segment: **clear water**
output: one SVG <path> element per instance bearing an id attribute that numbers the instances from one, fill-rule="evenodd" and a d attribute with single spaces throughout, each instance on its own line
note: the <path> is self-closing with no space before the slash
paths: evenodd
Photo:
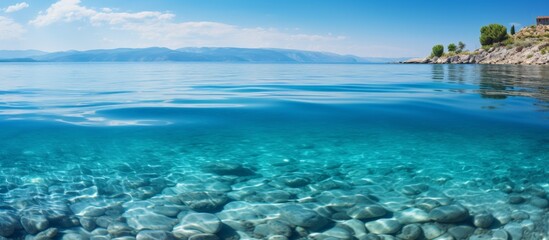
<path id="1" fill-rule="evenodd" d="M 430 188 L 467 207 L 471 214 L 488 211 L 502 218 L 518 211 L 530 213 L 529 220 L 511 218 L 510 224 L 531 221 L 536 228 L 522 230 L 525 238 L 548 237 L 548 212 L 528 204 L 534 196 L 546 198 L 549 190 L 549 67 L 535 66 L 425 65 L 367 64 L 346 65 L 125 63 L 2 63 L 0 67 L 0 207 L 21 214 L 36 208 L 48 217 L 48 209 L 64 209 L 67 215 L 80 217 L 71 206 L 80 202 L 118 202 L 123 205 L 119 216 L 132 207 L 131 203 L 165 204 L 158 200 L 171 194 L 169 190 L 218 191 L 213 183 L 221 183 L 231 187 L 223 190 L 233 202 L 240 201 L 252 204 L 269 203 L 268 198 L 234 197 L 246 185 L 257 193 L 280 190 L 290 193 L 290 198 L 275 204 L 299 202 L 328 193 L 343 195 L 365 191 L 379 199 L 379 204 L 394 213 L 413 205 L 418 196 L 402 194 L 401 187 L 424 182 Z M 217 162 L 241 164 L 258 175 L 242 177 L 223 176 L 210 172 L 208 166 Z M 289 177 L 299 177 L 309 181 L 305 186 L 290 187 L 280 182 Z M 70 233 L 89 234 L 76 226 L 58 226 L 61 235 Z M 508 204 L 508 196 L 523 195 L 526 203 Z M 19 230 L 14 235 L 25 236 L 26 232 Z M 239 231 L 240 237 L 252 234 Z M 333 183 L 335 187 L 326 188 L 327 183 Z"/>

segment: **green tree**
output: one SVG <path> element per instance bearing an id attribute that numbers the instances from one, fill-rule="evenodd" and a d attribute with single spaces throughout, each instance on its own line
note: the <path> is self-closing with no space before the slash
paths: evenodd
<path id="1" fill-rule="evenodd" d="M 444 53 L 444 46 L 440 44 L 436 45 L 432 48 L 432 56 L 441 57 Z"/>
<path id="2" fill-rule="evenodd" d="M 516 26 L 512 25 L 510 30 L 510 34 L 513 35 L 515 34 L 515 27 Z"/>
<path id="3" fill-rule="evenodd" d="M 453 43 L 452 43 L 447 46 L 448 52 L 456 52 L 457 48 L 457 46 Z"/>
<path id="4" fill-rule="evenodd" d="M 508 35 L 507 34 L 507 30 L 505 26 L 498 24 L 489 24 L 491 25 L 483 26 L 481 29 L 480 43 L 484 46 L 491 45 L 495 43 L 501 42 L 507 39 Z"/>
<path id="5" fill-rule="evenodd" d="M 466 46 L 463 42 L 459 41 L 458 44 L 458 48 L 456 52 L 459 53 L 463 52 L 463 50 L 464 50 Z"/>

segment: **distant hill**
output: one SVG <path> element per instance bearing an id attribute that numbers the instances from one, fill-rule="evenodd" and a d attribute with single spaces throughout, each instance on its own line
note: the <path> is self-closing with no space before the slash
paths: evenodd
<path id="1" fill-rule="evenodd" d="M 343 55 L 325 52 L 305 51 L 301 50 L 279 49 L 255 48 L 189 48 L 172 49 L 155 47 L 153 48 L 129 48 L 107 49 L 80 51 L 71 51 L 47 53 L 35 50 L 19 51 L 0 51 L 0 60 L 7 61 L 25 58 L 36 61 L 49 62 L 161 62 L 165 61 L 180 62 L 238 62 L 261 63 L 372 63 L 395 62 L 402 60 L 402 58 L 364 58 L 351 55 Z"/>
<path id="2" fill-rule="evenodd" d="M 35 50 L 0 50 L 0 59 L 18 59 L 27 58 L 35 56 L 47 54 L 46 52 Z"/>

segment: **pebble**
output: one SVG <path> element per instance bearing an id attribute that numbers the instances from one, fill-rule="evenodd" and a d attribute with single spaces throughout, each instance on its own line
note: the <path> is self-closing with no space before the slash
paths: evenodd
<path id="1" fill-rule="evenodd" d="M 491 240 L 507 240 L 509 239 L 509 235 L 505 230 L 499 229 L 497 230 L 496 230 L 492 233 L 492 237 Z"/>
<path id="2" fill-rule="evenodd" d="M 364 219 L 368 219 L 381 217 L 387 214 L 387 210 L 384 208 L 378 205 L 369 205 L 365 206 L 363 205 L 359 205 L 348 209 L 347 214 L 351 218 L 363 220 Z"/>
<path id="3" fill-rule="evenodd" d="M 131 209 L 125 212 L 123 215 L 127 220 L 128 225 L 138 231 L 147 229 L 148 230 L 157 230 L 168 231 L 172 229 L 172 228 L 177 222 L 176 218 L 171 218 L 164 215 L 158 214 L 149 209 L 137 208 L 135 209 Z"/>
<path id="4" fill-rule="evenodd" d="M 314 229 L 319 229 L 323 227 L 329 222 L 324 218 L 314 211 L 299 205 L 286 205 L 281 210 L 281 214 L 290 224 L 298 226 L 303 227 Z"/>
<path id="5" fill-rule="evenodd" d="M 433 220 L 437 222 L 444 223 L 454 223 L 462 221 L 466 219 L 469 215 L 468 210 L 464 207 L 460 205 L 449 205 L 447 206 L 443 206 L 435 208 L 429 213 L 429 217 Z"/>
<path id="6" fill-rule="evenodd" d="M 0 209 L 0 236 L 4 237 L 8 237 L 12 235 L 19 226 L 19 222 L 17 219 L 17 215 L 16 215 L 10 211 L 1 211 Z"/>
<path id="7" fill-rule="evenodd" d="M 221 228 L 221 222 L 219 218 L 215 215 L 208 213 L 190 213 L 183 217 L 180 223 L 173 228 L 173 234 L 178 238 L 187 238 L 194 235 L 203 233 L 214 234 L 218 232 Z"/>
<path id="8" fill-rule="evenodd" d="M 217 162 L 206 166 L 206 170 L 213 173 L 220 175 L 225 175 L 244 176 L 248 176 L 253 175 L 256 173 L 255 172 L 248 168 L 247 168 L 240 164 L 236 163 L 221 162 Z"/>
<path id="9" fill-rule="evenodd" d="M 398 238 L 405 240 L 414 240 L 420 238 L 422 231 L 418 224 L 410 224 L 403 227 L 400 234 L 397 235 Z"/>
<path id="10" fill-rule="evenodd" d="M 512 237 L 510 238 L 514 240 L 517 239 L 522 239 L 523 234 L 524 230 L 523 231 L 523 226 L 518 223 L 514 222 L 510 222 L 512 223 L 509 223 L 504 226 L 504 230 Z"/>
<path id="11" fill-rule="evenodd" d="M 420 223 L 427 222 L 431 220 L 428 213 L 425 211 L 421 209 L 417 208 L 409 208 L 395 213 L 395 218 L 400 222 L 404 224 L 416 223 Z"/>
<path id="12" fill-rule="evenodd" d="M 510 195 L 508 199 L 508 202 L 511 204 L 520 204 L 525 202 L 526 200 L 526 199 L 519 195 Z"/>
<path id="13" fill-rule="evenodd" d="M 544 209 L 549 207 L 549 201 L 546 199 L 541 198 L 536 196 L 535 196 L 530 199 L 530 204 L 534 206 L 539 208 Z"/>
<path id="14" fill-rule="evenodd" d="M 25 230 L 27 232 L 31 234 L 35 234 L 48 228 L 49 224 L 49 222 L 45 216 L 41 215 L 25 215 L 27 216 L 22 216 L 20 220 L 21 224 Z"/>
<path id="15" fill-rule="evenodd" d="M 88 239 L 83 236 L 79 234 L 75 233 L 65 233 L 62 238 L 62 240 L 86 240 Z"/>
<path id="16" fill-rule="evenodd" d="M 474 226 L 481 228 L 489 228 L 493 223 L 495 219 L 491 214 L 487 213 L 482 213 L 474 216 L 474 221 L 473 219 Z"/>
<path id="17" fill-rule="evenodd" d="M 374 221 L 368 222 L 365 225 L 369 232 L 376 234 L 392 234 L 397 232 L 401 229 L 402 225 L 396 220 L 392 219 L 379 219 Z"/>
<path id="18" fill-rule="evenodd" d="M 184 204 L 193 210 L 199 212 L 206 212 L 210 213 L 215 212 L 223 208 L 224 205 L 229 202 L 229 198 L 222 192 L 202 192 L 187 192 L 181 193 L 177 196 Z"/>
<path id="19" fill-rule="evenodd" d="M 80 224 L 86 231 L 90 231 L 90 232 L 94 230 L 97 226 L 93 218 L 83 217 L 79 219 Z"/>
<path id="20" fill-rule="evenodd" d="M 475 230 L 475 228 L 468 226 L 456 226 L 448 229 L 448 233 L 454 237 L 456 239 L 466 239 L 470 236 L 472 235 Z"/>
<path id="21" fill-rule="evenodd" d="M 428 239 L 434 239 L 444 234 L 446 231 L 437 224 L 435 223 L 426 223 L 421 226 L 423 232 L 425 237 Z"/>
<path id="22" fill-rule="evenodd" d="M 322 233 L 324 235 L 338 239 L 351 239 L 352 237 L 352 233 L 347 229 L 343 227 L 339 226 L 336 226 Z"/>
<path id="23" fill-rule="evenodd" d="M 120 237 L 125 236 L 132 235 L 132 228 L 129 227 L 128 224 L 120 222 L 113 222 L 108 226 L 107 230 L 109 234 L 115 237 Z"/>
<path id="24" fill-rule="evenodd" d="M 59 232 L 57 228 L 50 228 L 48 229 L 43 231 L 39 233 L 35 236 L 34 236 L 33 240 L 48 240 L 52 239 L 57 236 L 58 232 Z"/>
<path id="25" fill-rule="evenodd" d="M 288 237 L 290 237 L 292 232 L 292 229 L 288 226 L 285 224 L 281 222 L 276 220 L 272 220 L 267 223 L 268 229 L 273 235 L 282 235 Z"/>
<path id="26" fill-rule="evenodd" d="M 195 235 L 190 236 L 188 240 L 218 240 L 219 238 L 219 237 L 213 234 L 195 234 Z"/>
<path id="27" fill-rule="evenodd" d="M 517 221 L 529 219 L 530 217 L 528 213 L 523 211 L 514 211 L 511 213 L 511 217 L 512 219 Z"/>
<path id="28" fill-rule="evenodd" d="M 139 232 L 136 237 L 136 240 L 169 240 L 173 238 L 171 234 L 165 231 L 155 230 L 143 230 Z"/>

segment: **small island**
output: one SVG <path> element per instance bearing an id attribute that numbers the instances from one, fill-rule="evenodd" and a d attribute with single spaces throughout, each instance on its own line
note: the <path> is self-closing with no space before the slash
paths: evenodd
<path id="1" fill-rule="evenodd" d="M 459 41 L 458 46 L 452 43 L 447 46 L 447 52 L 444 51 L 444 46 L 440 44 L 434 46 L 429 57 L 411 59 L 401 62 L 412 64 L 513 64 L 536 65 L 549 65 L 549 17 L 537 17 L 537 25 L 526 27 L 515 33 L 515 29 L 513 25 L 508 34 L 506 26 L 498 24 L 490 24 L 481 28 L 480 42 L 482 47 L 474 51 L 465 51 L 465 44 Z"/>

